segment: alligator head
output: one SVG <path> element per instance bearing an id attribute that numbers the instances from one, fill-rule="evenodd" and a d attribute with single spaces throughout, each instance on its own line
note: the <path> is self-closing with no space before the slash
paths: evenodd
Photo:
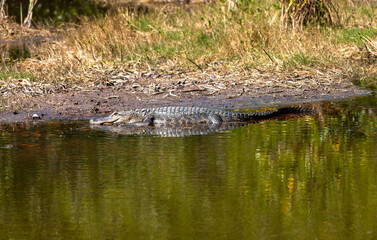
<path id="1" fill-rule="evenodd" d="M 139 113 L 132 111 L 123 111 L 119 112 L 115 112 L 109 116 L 96 119 L 92 119 L 90 120 L 90 124 L 94 124 L 101 125 L 111 123 L 111 124 L 115 123 L 116 124 L 121 123 L 125 124 L 132 123 L 150 123 L 151 116 L 149 116 L 143 113 Z"/>

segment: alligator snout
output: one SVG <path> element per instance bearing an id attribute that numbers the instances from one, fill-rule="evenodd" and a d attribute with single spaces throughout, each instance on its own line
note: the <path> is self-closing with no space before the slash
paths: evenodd
<path id="1" fill-rule="evenodd" d="M 113 123 L 119 120 L 119 117 L 118 117 L 108 116 L 110 117 L 105 117 L 96 119 L 92 119 L 90 120 L 90 124 L 102 125 L 108 123 Z"/>

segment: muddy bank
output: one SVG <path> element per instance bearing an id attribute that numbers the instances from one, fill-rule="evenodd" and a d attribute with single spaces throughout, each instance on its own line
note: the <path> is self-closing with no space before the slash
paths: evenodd
<path id="1" fill-rule="evenodd" d="M 22 80 L 19 85 L 2 92 L 0 122 L 26 121 L 32 119 L 32 115 L 36 114 L 45 120 L 54 119 L 65 119 L 84 120 L 94 116 L 106 115 L 114 111 L 131 109 L 174 105 L 179 106 L 202 106 L 228 109 L 249 108 L 255 109 L 263 107 L 276 107 L 286 105 L 297 105 L 327 100 L 334 100 L 370 94 L 369 91 L 358 88 L 348 81 L 341 79 L 331 79 L 319 76 L 262 76 L 253 78 L 242 76 L 220 76 L 205 74 L 190 76 L 169 76 L 137 74 L 139 75 L 106 78 L 87 87 L 71 86 L 54 86 L 55 89 L 40 85 L 45 91 L 38 90 L 37 86 L 27 82 L 27 87 L 22 87 Z"/>

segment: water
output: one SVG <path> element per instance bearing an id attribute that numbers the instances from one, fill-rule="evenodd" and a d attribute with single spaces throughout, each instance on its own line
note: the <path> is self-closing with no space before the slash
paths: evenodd
<path id="1" fill-rule="evenodd" d="M 227 131 L 203 136 L 190 136 L 179 138 L 163 138 L 155 136 L 118 135 L 90 129 L 87 122 L 59 122 L 4 125 L 0 127 L 0 239 L 377 239 L 377 97 L 366 97 L 345 102 L 327 103 L 317 107 L 322 114 L 283 121 L 272 121 L 257 123 Z"/>

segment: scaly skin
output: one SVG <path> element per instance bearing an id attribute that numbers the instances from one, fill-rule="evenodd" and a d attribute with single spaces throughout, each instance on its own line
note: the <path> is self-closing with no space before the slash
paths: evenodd
<path id="1" fill-rule="evenodd" d="M 296 107 L 286 107 L 259 113 L 249 113 L 235 112 L 217 109 L 194 107 L 160 107 L 162 108 L 141 109 L 116 112 L 107 117 L 89 120 L 91 124 L 123 124 L 146 125 L 171 125 L 176 126 L 183 125 L 203 124 L 218 125 L 222 123 L 244 123 L 271 118 L 286 114 L 308 114 L 313 113 L 313 110 Z"/>

